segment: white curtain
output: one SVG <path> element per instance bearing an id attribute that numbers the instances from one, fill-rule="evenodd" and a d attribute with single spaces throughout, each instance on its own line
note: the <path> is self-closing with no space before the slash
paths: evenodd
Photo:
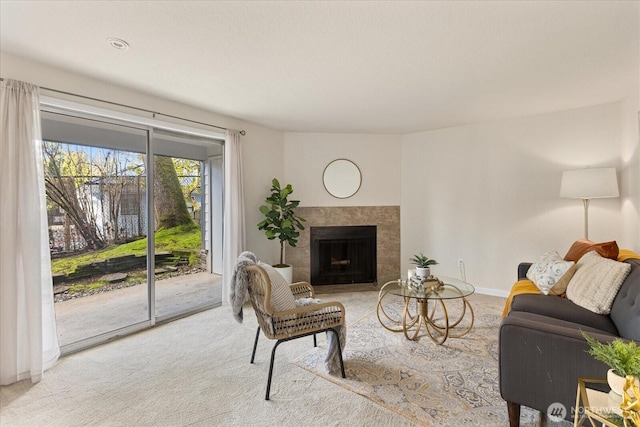
<path id="1" fill-rule="evenodd" d="M 0 384 L 4 385 L 27 379 L 38 382 L 46 369 L 54 364 L 60 354 L 56 331 L 50 258 L 42 154 L 38 87 L 30 84 L 11 80 L 0 82 Z"/>
<path id="2" fill-rule="evenodd" d="M 231 286 L 230 282 L 235 261 L 239 254 L 245 250 L 246 244 L 245 210 L 244 201 L 242 159 L 239 132 L 234 130 L 227 130 L 225 144 L 224 189 L 224 218 L 223 241 L 223 286 L 222 295 L 223 303 L 229 303 Z"/>

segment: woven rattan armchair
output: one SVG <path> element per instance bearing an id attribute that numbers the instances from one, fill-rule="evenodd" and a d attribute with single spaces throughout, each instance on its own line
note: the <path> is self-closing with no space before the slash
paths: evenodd
<path id="1" fill-rule="evenodd" d="M 334 334 L 337 342 L 342 377 L 346 378 L 342 356 L 342 350 L 339 338 L 339 334 L 336 328 L 344 324 L 345 308 L 340 302 L 330 302 L 308 305 L 285 311 L 274 311 L 271 306 L 271 282 L 269 276 L 263 268 L 257 265 L 246 267 L 250 277 L 249 296 L 259 324 L 256 334 L 251 359 L 252 364 L 254 360 L 259 336 L 261 330 L 267 338 L 277 340 L 272 351 L 265 399 L 269 401 L 270 389 L 276 348 L 283 342 L 307 336 L 313 335 L 314 346 L 317 346 L 315 334 L 321 332 L 330 332 Z M 304 281 L 289 285 L 296 299 L 307 298 L 313 298 L 315 294 L 312 286 Z"/>

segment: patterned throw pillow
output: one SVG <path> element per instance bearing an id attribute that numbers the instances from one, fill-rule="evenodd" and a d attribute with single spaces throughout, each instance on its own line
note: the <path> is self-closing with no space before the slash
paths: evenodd
<path id="1" fill-rule="evenodd" d="M 581 257 L 577 264 L 577 269 L 567 288 L 567 297 L 577 305 L 599 314 L 609 314 L 614 300 L 622 284 L 632 269 L 630 264 L 615 261 L 602 257 L 595 251 L 590 251 Z"/>
<path id="2" fill-rule="evenodd" d="M 527 272 L 527 278 L 533 282 L 540 290 L 543 294 L 560 295 L 565 292 L 568 284 L 575 271 L 575 263 L 571 261 L 564 261 L 556 251 L 550 251 L 536 259 Z"/>
<path id="3" fill-rule="evenodd" d="M 262 262 L 257 263 L 266 271 L 271 281 L 271 306 L 274 311 L 283 311 L 297 308 L 296 307 L 295 298 L 289 285 L 279 272 L 271 266 Z"/>

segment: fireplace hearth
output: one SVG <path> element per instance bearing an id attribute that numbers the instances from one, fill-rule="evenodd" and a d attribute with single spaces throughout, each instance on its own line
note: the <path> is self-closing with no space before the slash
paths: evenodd
<path id="1" fill-rule="evenodd" d="M 315 285 L 363 283 L 373 282 L 376 278 L 377 267 L 376 244 L 377 226 L 327 226 L 323 227 L 310 227 L 311 283 Z"/>

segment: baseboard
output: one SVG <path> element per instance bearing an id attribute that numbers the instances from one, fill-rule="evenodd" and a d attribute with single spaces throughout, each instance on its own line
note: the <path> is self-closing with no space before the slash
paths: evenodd
<path id="1" fill-rule="evenodd" d="M 378 292 L 378 290 L 374 284 L 368 283 L 370 284 L 349 284 L 327 285 L 313 285 L 316 294 L 336 293 L 351 292 L 373 291 Z"/>
<path id="2" fill-rule="evenodd" d="M 380 290 L 372 284 L 341 284 L 339 285 L 314 285 L 315 294 L 332 293 L 363 291 L 376 291 Z M 475 292 L 479 294 L 501 297 L 505 298 L 509 295 L 509 291 L 486 288 L 475 287 Z"/>
<path id="3" fill-rule="evenodd" d="M 502 297 L 506 298 L 509 294 L 509 291 L 505 290 L 501 290 L 489 288 L 483 288 L 475 287 L 475 292 L 480 294 L 494 296 Z"/>

